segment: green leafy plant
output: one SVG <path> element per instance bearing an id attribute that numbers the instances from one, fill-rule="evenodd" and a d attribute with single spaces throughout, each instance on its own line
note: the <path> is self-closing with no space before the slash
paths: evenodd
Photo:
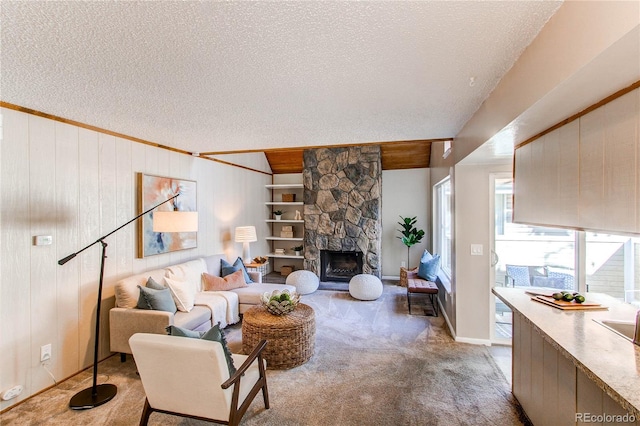
<path id="1" fill-rule="evenodd" d="M 277 216 L 279 216 L 283 214 L 284 212 L 281 210 L 277 210 L 273 211 L 273 214 Z"/>
<path id="2" fill-rule="evenodd" d="M 397 237 L 407 246 L 407 267 L 409 266 L 409 262 L 410 248 L 421 241 L 425 234 L 424 230 L 420 230 L 413 226 L 417 223 L 416 217 L 406 217 L 399 216 L 403 220 L 397 223 L 403 228 L 397 231 L 402 235 Z"/>
<path id="3" fill-rule="evenodd" d="M 303 249 L 303 245 L 297 245 L 299 246 L 295 246 L 291 249 L 294 251 L 302 251 Z"/>

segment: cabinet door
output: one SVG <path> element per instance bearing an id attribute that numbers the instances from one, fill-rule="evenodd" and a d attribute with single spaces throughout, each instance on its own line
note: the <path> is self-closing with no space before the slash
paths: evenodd
<path id="1" fill-rule="evenodd" d="M 603 200 L 606 210 L 604 229 L 615 231 L 636 232 L 636 154 L 638 118 L 638 98 L 635 91 L 618 98 L 604 106 L 605 120 L 604 145 L 604 189 Z"/>
<path id="2" fill-rule="evenodd" d="M 579 186 L 579 121 L 576 120 L 558 129 L 558 161 L 557 165 L 558 169 L 557 174 L 558 182 L 557 203 L 555 207 L 558 209 L 558 225 L 565 226 L 575 226 L 578 222 Z"/>
<path id="3" fill-rule="evenodd" d="M 604 147 L 604 132 L 605 116 L 603 108 L 599 108 L 580 118 L 580 131 L 579 168 L 580 174 L 579 225 L 584 228 L 593 229 L 601 229 L 604 221 Z"/>
<path id="4" fill-rule="evenodd" d="M 519 147 L 515 152 L 514 187 L 514 202 L 513 221 L 521 223 L 531 222 L 535 217 L 535 212 L 531 211 L 535 201 L 532 195 L 532 187 L 534 179 L 532 173 L 531 161 L 532 151 L 532 143 Z"/>
<path id="5" fill-rule="evenodd" d="M 544 223 L 553 223 L 558 224 L 560 220 L 560 207 L 564 200 L 560 199 L 558 177 L 560 160 L 560 130 L 558 129 L 546 135 L 542 144 L 543 150 L 543 160 L 541 173 L 538 186 L 537 196 L 540 201 L 540 206 L 538 210 L 538 214 L 543 214 L 544 219 Z"/>

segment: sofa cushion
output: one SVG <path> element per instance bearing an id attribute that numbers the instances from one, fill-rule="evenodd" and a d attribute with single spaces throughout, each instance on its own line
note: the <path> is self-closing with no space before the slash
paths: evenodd
<path id="1" fill-rule="evenodd" d="M 207 329 L 211 326 L 211 310 L 205 306 L 196 305 L 189 313 L 177 311 L 174 316 L 174 325 L 192 330 L 200 329 L 203 324 L 208 324 Z"/>
<path id="2" fill-rule="evenodd" d="M 240 257 L 238 257 L 235 261 L 233 265 L 229 264 L 225 259 L 221 259 L 221 277 L 224 277 L 233 273 L 237 271 L 242 270 L 245 281 L 247 284 L 254 283 L 249 276 L 245 266 Z"/>
<path id="3" fill-rule="evenodd" d="M 195 285 L 196 291 L 202 291 L 202 286 L 201 279 L 202 273 L 207 272 L 206 265 L 202 257 L 194 260 L 179 264 L 167 267 L 165 276 L 171 279 L 179 281 L 187 281 L 191 282 Z"/>
<path id="4" fill-rule="evenodd" d="M 237 288 L 246 287 L 247 284 L 244 279 L 242 271 L 239 270 L 222 278 L 205 273 L 203 273 L 203 283 L 204 291 L 228 291 Z"/>
<path id="5" fill-rule="evenodd" d="M 189 312 L 194 308 L 196 289 L 196 284 L 190 280 L 182 281 L 165 277 L 165 282 L 170 290 L 178 310 L 185 312 Z"/>
<path id="6" fill-rule="evenodd" d="M 261 283 L 254 283 L 246 287 L 230 290 L 235 293 L 238 294 L 239 304 L 261 305 L 261 296 L 266 292 L 270 293 L 276 290 L 282 291 L 287 288 L 291 292 L 296 291 L 296 287 L 289 285 Z"/>
<path id="7" fill-rule="evenodd" d="M 138 286 L 140 293 L 140 299 L 137 306 L 139 309 L 156 310 L 174 313 L 176 312 L 176 305 L 168 288 L 164 288 L 160 290 L 146 287 Z"/>
<path id="8" fill-rule="evenodd" d="M 116 306 L 122 308 L 136 308 L 140 293 L 137 285 L 145 286 L 150 277 L 158 283 L 162 283 L 166 272 L 164 268 L 154 270 L 131 276 L 118 281 L 115 286 Z"/>

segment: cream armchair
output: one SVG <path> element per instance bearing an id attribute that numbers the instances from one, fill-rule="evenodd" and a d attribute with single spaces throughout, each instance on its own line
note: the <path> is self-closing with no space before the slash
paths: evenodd
<path id="1" fill-rule="evenodd" d="M 262 340 L 249 356 L 232 354 L 237 371 L 230 377 L 222 345 L 218 342 L 191 338 L 145 333 L 137 333 L 132 336 L 129 342 L 140 377 L 147 397 L 139 425 L 146 425 L 150 416 L 154 411 L 203 420 L 208 420 L 231 425 L 237 425 L 258 392 L 262 390 L 265 408 L 269 408 L 267 384 L 265 373 L 265 362 L 262 357 L 262 352 L 268 342 Z"/>

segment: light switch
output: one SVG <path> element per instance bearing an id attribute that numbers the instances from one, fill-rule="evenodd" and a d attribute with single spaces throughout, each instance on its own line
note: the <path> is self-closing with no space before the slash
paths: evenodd
<path id="1" fill-rule="evenodd" d="M 471 255 L 474 256 L 478 256 L 483 255 L 483 245 L 481 244 L 471 244 Z"/>
<path id="2" fill-rule="evenodd" d="M 46 236 L 35 236 L 34 239 L 34 245 L 38 246 L 51 245 L 52 243 L 52 236 L 48 235 L 44 235 Z"/>

